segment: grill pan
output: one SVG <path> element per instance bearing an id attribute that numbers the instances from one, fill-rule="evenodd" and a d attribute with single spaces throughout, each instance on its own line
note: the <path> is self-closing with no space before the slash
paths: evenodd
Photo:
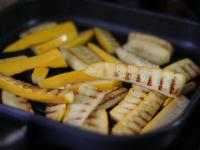
<path id="1" fill-rule="evenodd" d="M 58 0 L 54 1 L 46 0 L 28 0 L 18 2 L 0 13 L 0 50 L 1 50 L 7 45 L 17 39 L 20 32 L 42 22 L 49 21 L 56 21 L 61 22 L 67 20 L 71 20 L 75 22 L 80 30 L 96 26 L 104 28 L 112 32 L 120 42 L 122 44 L 126 42 L 128 32 L 133 31 L 138 31 L 156 35 L 168 40 L 175 46 L 175 52 L 171 61 L 182 58 L 187 57 L 191 58 L 196 63 L 200 66 L 200 25 L 194 22 L 161 15 L 139 10 L 135 10 L 104 2 L 97 2 L 86 0 Z M 77 128 L 52 121 L 43 117 L 43 111 L 44 105 L 37 103 L 32 104 L 38 115 L 34 115 L 0 104 L 0 115 L 7 118 L 17 120 L 28 127 L 27 134 L 33 136 L 39 140 L 59 145 L 63 147 L 75 150 L 108 150 L 113 149 L 117 150 L 126 149 L 126 150 L 133 149 L 152 149 L 156 150 L 165 148 L 171 144 L 177 136 L 192 112 L 198 105 L 200 101 L 200 85 L 198 82 L 198 86 L 194 92 L 189 96 L 191 103 L 183 114 L 172 123 L 155 131 L 143 135 L 125 136 L 112 136 L 114 135 L 105 136 L 94 133 L 81 130 Z M 0 52 L 0 58 L 25 54 L 29 56 L 34 55 L 30 50 L 11 54 L 4 54 Z M 15 76 L 15 78 L 30 82 L 30 77 L 32 70 Z M 66 69 L 52 69 L 49 76 L 66 71 Z"/>

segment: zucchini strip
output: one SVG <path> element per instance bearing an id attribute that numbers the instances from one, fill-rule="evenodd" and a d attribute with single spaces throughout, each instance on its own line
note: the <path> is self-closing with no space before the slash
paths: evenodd
<path id="1" fill-rule="evenodd" d="M 116 63 L 122 63 L 120 60 L 113 56 L 109 54 L 102 49 L 96 45 L 92 43 L 88 43 L 87 46 L 89 49 L 97 55 L 103 60 L 107 62 Z"/>
<path id="2" fill-rule="evenodd" d="M 187 80 L 188 81 L 189 81 L 195 78 L 200 75 L 200 69 L 193 61 L 188 58 L 184 58 L 186 59 L 182 59 L 175 62 L 165 67 L 164 70 L 171 71 L 185 75 L 185 76 Z"/>
<path id="3" fill-rule="evenodd" d="M 124 49 L 119 47 L 119 48 L 116 49 L 116 53 L 119 58 L 124 62 L 128 64 L 133 64 L 139 66 L 144 66 L 155 67 L 159 67 L 159 66 L 152 63 L 138 56 L 137 56 L 134 54 Z"/>
<path id="4" fill-rule="evenodd" d="M 32 109 L 31 105 L 27 99 L 17 96 L 11 93 L 4 90 L 2 92 L 2 103 L 5 105 L 11 106 L 12 107 L 17 108 L 24 111 L 32 113 L 34 113 L 34 111 Z"/>
<path id="5" fill-rule="evenodd" d="M 135 85 L 139 85 L 158 92 L 170 97 L 176 97 L 180 95 L 185 85 L 186 81 L 185 76 L 181 74 L 162 70 L 161 69 L 144 67 L 140 67 L 133 65 L 120 64 L 108 63 L 97 63 L 89 66 L 84 72 L 89 75 L 103 79 L 107 79 L 124 81 L 125 82 L 134 83 Z"/>
<path id="6" fill-rule="evenodd" d="M 90 85 L 84 84 L 80 86 L 77 92 L 79 94 L 77 94 L 73 103 L 69 105 L 68 106 L 67 110 L 64 116 L 63 122 L 66 123 L 68 123 L 77 126 L 82 126 L 89 116 L 96 108 L 101 102 L 107 92 L 102 91 Z"/>
<path id="7" fill-rule="evenodd" d="M 32 85 L 19 80 L 15 80 L 14 78 L 8 77 L 2 74 L 0 74 L 0 88 L 1 88 L 18 96 L 35 101 L 41 102 L 44 103 L 53 103 L 57 104 L 62 103 L 71 103 L 73 100 L 73 98 L 71 98 L 73 94 L 74 93 L 70 91 L 65 89 L 66 90 L 61 90 L 57 89 L 53 90 L 43 89 L 38 88 L 40 87 L 34 86 Z"/>
<path id="8" fill-rule="evenodd" d="M 95 36 L 100 45 L 107 51 L 110 53 L 115 53 L 115 49 L 121 45 L 118 42 L 111 33 L 107 31 L 100 28 L 95 27 L 94 30 Z"/>
<path id="9" fill-rule="evenodd" d="M 151 91 L 147 89 L 142 87 L 137 86 L 133 86 L 129 91 L 125 98 L 116 106 L 110 111 L 111 118 L 116 121 L 119 121 L 123 119 L 123 117 L 125 117 L 128 113 L 134 109 L 143 101 L 145 96 Z"/>
<path id="10" fill-rule="evenodd" d="M 123 48 L 128 51 L 144 59 L 149 61 L 154 64 L 161 65 L 168 63 L 170 60 L 172 53 L 166 49 L 156 44 L 150 42 L 138 40 L 133 40 L 124 45 Z"/>
<path id="11" fill-rule="evenodd" d="M 102 60 L 101 58 L 91 51 L 86 47 L 84 46 L 79 46 L 75 47 L 68 50 L 80 59 L 87 64 L 92 64 L 97 62 L 101 62 Z"/>
<path id="12" fill-rule="evenodd" d="M 39 81 L 46 78 L 47 74 L 48 74 L 49 70 L 48 68 L 35 68 L 33 71 L 32 76 L 31 74 L 32 81 L 33 83 L 38 84 L 38 80 Z"/>
<path id="13" fill-rule="evenodd" d="M 184 88 L 182 93 L 185 95 L 195 90 L 196 86 L 197 86 L 195 81 L 191 81 L 187 83 Z"/>
<path id="14" fill-rule="evenodd" d="M 77 30 L 75 25 L 73 22 L 69 21 L 70 22 L 66 22 L 53 26 L 53 27 L 42 29 L 44 30 L 37 31 L 31 34 L 30 35 L 18 40 L 15 42 L 6 47 L 3 51 L 4 52 L 11 52 L 20 51 L 28 48 L 34 45 L 45 42 L 52 39 L 64 34 L 65 35 L 66 35 L 68 40 L 70 41 L 71 40 L 77 36 Z"/>
<path id="15" fill-rule="evenodd" d="M 28 29 L 29 30 L 26 30 L 19 35 L 19 38 L 22 38 L 27 37 L 27 36 L 32 34 L 33 33 L 40 31 L 44 29 L 50 28 L 58 24 L 55 22 L 45 22 L 43 23 L 42 23 L 33 27 Z"/>
<path id="16" fill-rule="evenodd" d="M 164 98 L 160 95 L 158 93 L 150 92 L 138 106 L 130 112 L 112 128 L 112 134 L 119 134 L 117 135 L 126 134 L 139 134 L 141 131 L 148 123 L 153 117 L 156 113 L 162 104 L 164 100 Z"/>
<path id="17" fill-rule="evenodd" d="M 107 113 L 105 109 L 99 109 L 94 111 L 93 111 L 86 121 L 85 122 L 82 127 L 82 128 L 90 131 L 95 132 L 102 134 L 108 134 L 109 132 L 108 121 L 108 117 Z"/>
<path id="18" fill-rule="evenodd" d="M 93 35 L 93 30 L 86 30 L 88 31 L 81 32 L 78 37 L 77 37 L 63 45 L 62 46 L 63 48 L 68 49 L 81 45 L 83 45 L 91 39 L 92 39 Z"/>
<path id="19" fill-rule="evenodd" d="M 63 67 L 67 67 L 67 65 L 64 59 L 61 54 L 58 50 L 59 49 L 54 49 L 48 52 L 37 56 L 33 56 L 28 58 L 20 59 L 22 60 L 17 60 L 13 62 L 6 62 L 2 64 L 0 62 L 0 72 L 8 76 L 11 76 L 20 73 L 24 72 L 24 71 L 39 67 L 49 67 L 54 68 Z"/>
<path id="20" fill-rule="evenodd" d="M 43 43 L 33 46 L 32 47 L 33 51 L 36 55 L 44 53 L 52 49 L 57 48 L 69 39 L 67 37 L 66 35 L 62 35 L 60 36 L 55 38 Z"/>
<path id="21" fill-rule="evenodd" d="M 48 104 L 46 107 L 46 114 L 45 116 L 50 119 L 60 122 L 62 119 L 66 110 L 67 106 L 66 104 L 55 104 L 57 105 Z"/>
<path id="22" fill-rule="evenodd" d="M 169 41 L 163 39 L 156 36 L 155 36 L 148 34 L 136 32 L 131 32 L 130 34 L 129 32 L 128 38 L 128 42 L 132 41 L 136 39 L 137 40 L 145 41 L 149 42 L 154 43 L 161 46 L 161 47 L 165 48 L 171 52 L 172 54 L 173 52 L 173 47 L 170 42 L 167 42 Z"/>
<path id="23" fill-rule="evenodd" d="M 65 84 L 72 83 L 76 83 L 92 80 L 96 80 L 97 78 L 89 76 L 86 74 L 80 71 L 70 71 L 72 72 L 68 72 L 56 75 L 39 81 L 38 83 L 39 87 L 44 88 L 58 88 L 65 85 Z"/>
<path id="24" fill-rule="evenodd" d="M 87 64 L 80 59 L 69 51 L 63 48 L 60 48 L 60 50 L 62 54 L 62 55 L 72 69 L 79 71 L 84 69 L 87 68 L 88 64 Z"/>
<path id="25" fill-rule="evenodd" d="M 172 122 L 180 116 L 188 105 L 190 101 L 186 98 L 186 97 L 182 96 L 177 99 L 175 99 L 172 101 L 156 115 L 142 130 L 141 133 L 146 133 L 164 126 Z"/>
<path id="26" fill-rule="evenodd" d="M 114 90 L 107 94 L 106 95 L 101 103 L 98 107 L 100 109 L 108 109 L 114 106 L 126 96 L 128 92 L 128 89 L 121 87 L 117 88 L 114 89 Z"/>

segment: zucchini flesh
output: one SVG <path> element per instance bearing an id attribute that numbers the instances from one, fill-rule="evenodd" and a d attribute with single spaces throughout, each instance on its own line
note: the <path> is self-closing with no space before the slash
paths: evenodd
<path id="1" fill-rule="evenodd" d="M 33 83 L 38 84 L 39 81 L 46 78 L 47 74 L 48 74 L 49 70 L 48 68 L 35 68 L 33 71 L 32 76 L 31 74 L 32 81 Z"/>
<path id="2" fill-rule="evenodd" d="M 120 64 L 108 63 L 97 63 L 89 66 L 84 72 L 89 75 L 103 79 L 118 80 L 126 82 L 133 83 L 136 85 L 142 86 L 152 90 L 154 90 L 167 96 L 172 97 L 178 97 L 181 93 L 185 85 L 186 81 L 185 76 L 181 74 L 162 70 L 161 69 L 145 67 L 141 67 L 133 65 Z"/>
<path id="3" fill-rule="evenodd" d="M 82 128 L 90 131 L 96 132 L 102 134 L 108 134 L 109 132 L 108 121 L 108 117 L 107 113 L 105 109 L 98 109 L 94 111 L 93 111 L 83 125 Z"/>
<path id="4" fill-rule="evenodd" d="M 76 92 L 77 94 L 73 103 L 69 105 L 68 104 L 67 110 L 64 116 L 63 122 L 66 123 L 71 124 L 75 126 L 82 126 L 85 122 L 89 116 L 97 107 L 100 104 L 104 97 L 106 93 L 90 85 L 86 84 L 82 84 L 79 88 L 77 92 Z"/>
<path id="5" fill-rule="evenodd" d="M 137 86 L 133 86 L 129 91 L 127 96 L 116 106 L 110 111 L 110 114 L 113 120 L 114 119 L 115 121 L 119 121 L 123 119 L 123 117 L 125 117 L 128 113 L 134 109 L 143 101 L 145 96 L 151 91 L 142 87 Z"/>

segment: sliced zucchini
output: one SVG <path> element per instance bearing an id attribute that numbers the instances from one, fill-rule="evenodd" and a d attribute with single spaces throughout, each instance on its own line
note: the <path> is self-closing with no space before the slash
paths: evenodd
<path id="1" fill-rule="evenodd" d="M 93 111 L 83 125 L 82 128 L 90 131 L 96 132 L 102 134 L 108 134 L 109 132 L 108 121 L 108 117 L 107 113 L 105 109 L 98 109 L 94 111 Z"/>
<path id="2" fill-rule="evenodd" d="M 148 123 L 153 117 L 156 113 L 162 104 L 164 100 L 163 96 L 159 95 L 158 93 L 150 92 L 138 106 L 127 114 L 124 118 L 117 123 L 116 124 L 112 129 L 112 134 L 116 134 L 120 135 L 125 134 L 139 134 L 141 131 Z"/>
<path id="3" fill-rule="evenodd" d="M 191 81 L 187 83 L 184 88 L 182 93 L 185 95 L 195 90 L 196 86 L 196 82 L 195 81 Z"/>
<path id="4" fill-rule="evenodd" d="M 105 96 L 104 99 L 98 107 L 98 108 L 103 109 L 108 109 L 114 106 L 126 96 L 128 92 L 128 89 L 127 89 L 123 87 L 118 87 L 120 88 L 116 88 Z"/>
<path id="5" fill-rule="evenodd" d="M 95 36 L 100 45 L 107 51 L 110 53 L 115 53 L 115 49 L 121 45 L 118 42 L 111 33 L 107 31 L 100 28 L 96 28 L 98 27 L 94 28 L 94 30 Z"/>
<path id="6" fill-rule="evenodd" d="M 2 88 L 2 89 L 22 97 L 26 99 L 30 99 L 31 100 L 40 102 L 45 103 L 52 103 L 56 104 L 63 103 L 69 103 L 73 102 L 73 96 L 72 98 L 73 92 L 66 89 L 62 90 L 57 89 L 51 90 L 46 89 L 42 89 L 36 86 L 34 86 L 32 85 L 19 80 L 13 79 L 15 78 L 8 77 L 2 74 L 0 74 L 0 88 Z"/>
<path id="7" fill-rule="evenodd" d="M 57 25 L 57 23 L 52 21 L 53 22 L 45 22 L 31 28 L 27 30 L 26 30 L 19 35 L 20 38 L 28 37 L 27 36 L 32 34 L 33 33 L 38 32 L 36 31 L 40 31 L 44 29 L 50 28 L 56 25 Z"/>
<path id="8" fill-rule="evenodd" d="M 173 99 L 170 103 L 157 114 L 142 130 L 141 133 L 146 133 L 164 126 L 172 122 L 180 116 L 188 105 L 190 101 L 186 98 L 186 97 L 182 96 L 177 99 Z"/>
<path id="9" fill-rule="evenodd" d="M 135 40 L 129 42 L 123 46 L 124 49 L 138 56 L 143 58 L 144 59 L 149 61 L 154 64 L 161 65 L 168 63 L 170 60 L 172 53 L 168 50 L 156 44 L 150 42 L 138 40 L 135 39 Z"/>
<path id="10" fill-rule="evenodd" d="M 76 92 L 77 94 L 73 103 L 69 105 L 68 104 L 67 110 L 64 116 L 63 122 L 66 123 L 68 123 L 77 126 L 82 126 L 88 118 L 90 114 L 94 111 L 104 98 L 107 92 L 104 92 L 90 85 L 86 84 L 82 84 L 79 88 L 77 92 Z"/>
<path id="11" fill-rule="evenodd" d="M 17 96 L 11 93 L 4 90 L 2 92 L 2 103 L 9 106 L 20 109 L 21 110 L 32 113 L 34 113 L 32 109 L 31 105 L 27 99 Z"/>
<path id="12" fill-rule="evenodd" d="M 69 21 L 70 22 L 65 22 L 54 26 L 49 28 L 46 28 L 42 30 L 35 32 L 31 34 L 30 35 L 18 40 L 15 42 L 7 46 L 3 51 L 4 52 L 11 52 L 20 51 L 28 48 L 34 45 L 45 42 L 52 39 L 64 34 L 65 36 L 66 34 L 69 41 L 76 37 L 78 33 L 75 25 L 73 22 Z"/>
<path id="13" fill-rule="evenodd" d="M 96 45 L 92 43 L 88 43 L 87 46 L 87 47 L 97 55 L 103 60 L 107 62 L 116 63 L 122 63 L 120 60 L 110 54 L 109 54 L 102 49 Z"/>
<path id="14" fill-rule="evenodd" d="M 132 32 L 130 33 L 129 33 L 128 37 L 128 41 L 132 41 L 136 39 L 136 40 L 147 41 L 153 43 L 154 43 L 161 46 L 161 47 L 165 48 L 171 52 L 172 54 L 173 50 L 173 47 L 171 43 L 166 40 L 163 39 L 153 35 L 142 33 L 136 32 Z"/>
<path id="15" fill-rule="evenodd" d="M 94 53 L 87 48 L 88 47 L 82 46 L 78 46 L 70 49 L 68 50 L 80 59 L 87 64 L 92 64 L 97 62 L 101 62 L 103 60 Z"/>
<path id="16" fill-rule="evenodd" d="M 78 71 L 82 70 L 86 68 L 87 68 L 88 64 L 87 64 L 80 59 L 69 51 L 64 48 L 60 48 L 60 50 L 63 56 L 71 68 Z"/>
<path id="17" fill-rule="evenodd" d="M 103 63 L 98 63 L 90 65 L 84 72 L 89 75 L 103 79 L 107 79 L 124 81 L 125 82 L 134 83 L 135 85 L 139 85 L 156 91 L 170 97 L 176 97 L 180 95 L 185 85 L 186 81 L 186 79 L 184 75 L 177 73 L 166 71 L 160 69 L 154 68 L 144 67 L 140 67 L 133 65 L 119 64 L 109 63 L 105 63 L 101 62 Z"/>
<path id="18" fill-rule="evenodd" d="M 165 67 L 164 70 L 171 71 L 178 73 L 180 73 L 186 76 L 187 81 L 189 81 L 195 78 L 200 75 L 200 69 L 193 61 L 188 58 L 184 58 L 186 59 L 182 59 L 175 62 Z"/>
<path id="19" fill-rule="evenodd" d="M 133 64 L 139 66 L 144 66 L 155 67 L 159 67 L 159 66 L 152 63 L 140 57 L 135 55 L 135 54 L 128 51 L 124 49 L 119 47 L 119 48 L 116 49 L 116 53 L 119 58 L 124 62 L 128 64 Z"/>
<path id="20" fill-rule="evenodd" d="M 39 81 L 46 78 L 47 74 L 48 74 L 49 70 L 48 68 L 35 68 L 33 71 L 32 76 L 31 74 L 32 81 L 33 83 L 38 84 Z"/>
<path id="21" fill-rule="evenodd" d="M 120 121 L 121 120 L 130 112 L 134 109 L 143 101 L 145 96 L 151 91 L 147 89 L 139 86 L 133 86 L 129 91 L 125 98 L 116 106 L 110 111 L 111 118 L 116 121 Z"/>
<path id="22" fill-rule="evenodd" d="M 62 119 L 66 110 L 66 106 L 67 108 L 66 104 L 57 104 L 55 105 L 51 104 L 47 104 L 46 109 L 46 114 L 45 116 L 50 119 L 60 122 Z"/>

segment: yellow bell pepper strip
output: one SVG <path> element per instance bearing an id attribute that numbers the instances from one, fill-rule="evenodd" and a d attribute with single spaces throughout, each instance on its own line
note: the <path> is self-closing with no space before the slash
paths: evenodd
<path id="1" fill-rule="evenodd" d="M 95 27 L 94 30 L 95 36 L 97 39 L 97 40 L 102 47 L 107 51 L 110 53 L 115 53 L 115 49 L 120 46 L 120 45 L 111 33 L 107 31 L 100 28 Z"/>
<path id="2" fill-rule="evenodd" d="M 7 105 L 12 107 L 17 108 L 24 111 L 32 113 L 34 113 L 33 109 L 32 109 L 31 105 L 27 99 L 14 95 L 14 94 L 3 90 L 1 96 L 2 94 L 2 104 Z"/>
<path id="3" fill-rule="evenodd" d="M 77 36 L 77 31 L 76 27 L 74 23 L 70 21 L 69 21 L 53 26 L 54 27 L 44 29 L 36 32 L 28 36 L 18 40 L 7 47 L 2 51 L 5 52 L 13 52 L 23 50 L 30 47 L 31 46 L 47 41 L 59 36 L 63 35 L 63 34 L 67 36 L 67 38 L 69 41 Z"/>
<path id="4" fill-rule="evenodd" d="M 45 22 L 43 23 L 42 23 L 33 27 L 26 30 L 22 32 L 19 36 L 19 38 L 23 38 L 35 32 L 40 31 L 44 29 L 53 27 L 53 26 L 57 25 L 57 22 Z"/>
<path id="5" fill-rule="evenodd" d="M 11 76 L 25 71 L 28 70 L 38 67 L 49 67 L 54 68 L 63 67 L 67 67 L 67 65 L 61 54 L 58 49 L 54 49 L 46 53 L 36 56 L 31 57 L 21 60 L 17 60 L 14 62 L 9 62 L 2 64 L 0 62 L 0 72 L 8 76 Z"/>
<path id="6" fill-rule="evenodd" d="M 66 110 L 67 106 L 66 104 L 59 104 L 53 105 L 55 104 L 51 105 L 53 104 L 48 104 L 46 107 L 46 115 L 45 115 L 46 117 L 55 121 L 56 121 L 60 122 L 62 119 Z"/>
<path id="7" fill-rule="evenodd" d="M 77 83 L 85 81 L 94 80 L 98 79 L 97 78 L 89 76 L 84 73 L 80 71 L 70 71 L 72 72 L 68 72 L 53 76 L 39 81 L 38 83 L 39 87 L 44 88 L 58 88 L 65 85 L 65 84 L 72 83 Z"/>
<path id="8" fill-rule="evenodd" d="M 68 40 L 66 35 L 61 35 L 63 36 L 60 36 L 56 38 L 43 43 L 32 47 L 33 51 L 36 55 L 44 53 L 54 48 L 57 48 L 58 47 Z"/>
<path id="9" fill-rule="evenodd" d="M 39 81 L 46 78 L 47 74 L 48 74 L 49 70 L 48 68 L 35 68 L 33 71 L 32 76 L 31 74 L 32 81 L 33 83 L 38 84 L 38 80 Z"/>
<path id="10" fill-rule="evenodd" d="M 73 98 L 71 98 L 72 91 L 66 90 L 67 89 L 63 90 L 56 89 L 52 90 L 46 89 L 42 89 L 36 86 L 34 86 L 28 83 L 22 82 L 24 81 L 17 80 L 11 77 L 6 76 L 2 74 L 0 74 L 0 88 L 1 88 L 18 96 L 34 101 L 42 102 L 43 103 L 52 103 L 56 104 L 63 103 L 69 103 L 73 102 Z"/>
<path id="11" fill-rule="evenodd" d="M 0 59 L 0 63 L 9 62 L 13 62 L 17 60 L 22 60 L 27 58 L 27 56 L 25 55 L 21 55 L 19 56 L 11 57 Z"/>
<path id="12" fill-rule="evenodd" d="M 107 62 L 116 63 L 122 63 L 120 60 L 109 54 L 102 49 L 96 45 L 92 43 L 88 43 L 87 46 L 87 47 L 97 55 L 103 60 Z"/>
<path id="13" fill-rule="evenodd" d="M 76 46 L 83 45 L 91 39 L 92 39 L 93 35 L 93 30 L 89 30 L 85 31 L 79 34 L 79 36 L 68 42 L 61 47 L 63 47 L 67 49 L 68 49 L 72 48 Z"/>

